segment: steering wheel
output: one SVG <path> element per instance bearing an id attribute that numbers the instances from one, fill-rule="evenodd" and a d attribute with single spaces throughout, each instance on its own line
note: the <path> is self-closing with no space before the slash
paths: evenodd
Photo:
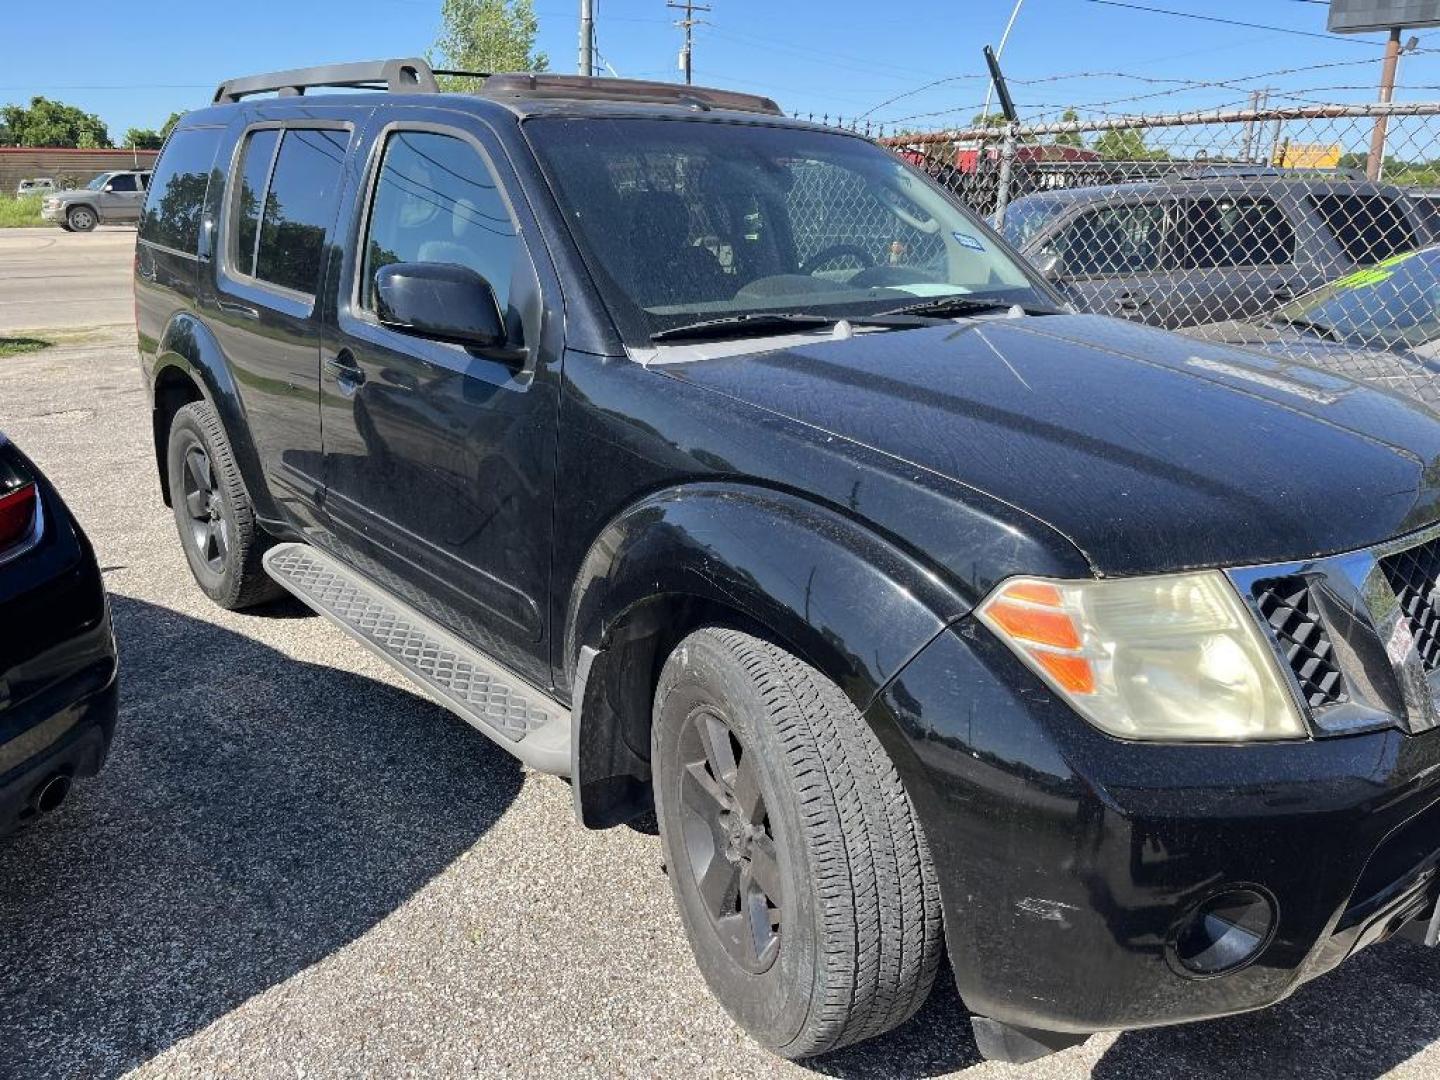
<path id="1" fill-rule="evenodd" d="M 874 257 L 864 249 L 854 244 L 838 243 L 824 248 L 802 264 L 799 268 L 803 274 L 813 274 L 817 268 L 842 255 L 852 255 L 861 261 L 863 270 L 875 265 Z"/>

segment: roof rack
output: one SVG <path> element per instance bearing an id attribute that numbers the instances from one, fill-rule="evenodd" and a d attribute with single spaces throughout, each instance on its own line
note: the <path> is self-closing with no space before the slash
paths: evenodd
<path id="1" fill-rule="evenodd" d="M 365 88 L 397 93 L 439 93 L 436 75 L 484 78 L 483 94 L 487 97 L 509 96 L 513 97 L 632 102 L 687 105 L 704 110 L 717 109 L 784 115 L 778 104 L 768 97 L 712 88 L 649 81 L 540 73 L 495 74 L 433 68 L 422 58 L 402 58 L 319 66 L 234 78 L 219 85 L 212 100 L 215 104 L 234 103 L 251 95 L 276 91 L 282 96 L 298 96 L 313 88 Z"/>
<path id="2" fill-rule="evenodd" d="M 428 61 L 418 58 L 405 58 L 319 66 L 255 75 L 228 80 L 217 87 L 212 103 L 234 103 L 249 95 L 274 91 L 283 96 L 298 96 L 313 88 L 357 88 L 382 89 L 391 92 L 438 93 L 439 87 Z"/>
<path id="3" fill-rule="evenodd" d="M 720 109 L 783 115 L 780 105 L 768 97 L 720 89 L 662 82 L 619 78 L 603 78 L 561 74 L 520 72 L 493 75 L 486 81 L 483 92 L 486 97 L 504 96 L 689 105 L 703 110 Z"/>

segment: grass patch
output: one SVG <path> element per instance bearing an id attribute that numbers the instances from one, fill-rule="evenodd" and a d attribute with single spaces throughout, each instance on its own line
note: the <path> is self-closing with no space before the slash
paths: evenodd
<path id="1" fill-rule="evenodd" d="M 41 206 L 44 196 L 37 194 L 19 198 L 9 195 L 0 195 L 0 228 L 39 226 L 47 224 L 41 215 Z"/>
<path id="2" fill-rule="evenodd" d="M 18 337 L 10 337 L 0 336 L 0 359 L 39 351 L 49 347 L 53 343 L 44 339 L 26 336 Z"/>

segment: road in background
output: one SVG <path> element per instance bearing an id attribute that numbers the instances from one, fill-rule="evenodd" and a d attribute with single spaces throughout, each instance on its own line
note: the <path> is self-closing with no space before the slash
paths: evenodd
<path id="1" fill-rule="evenodd" d="M 629 828 L 589 833 L 574 824 L 570 788 L 561 780 L 528 772 L 489 740 L 434 704 L 330 624 L 290 602 L 247 615 L 219 610 L 193 584 L 159 488 L 131 330 L 118 328 L 42 352 L 0 360 L 0 426 L 50 474 L 93 540 L 111 595 L 122 665 L 119 727 L 107 771 L 80 786 L 61 812 L 0 846 L 0 1073 L 8 1080 L 55 1076 L 282 1076 L 923 1077 L 962 1074 L 969 1080 L 1137 1080 L 1159 1076 L 1332 1080 L 1440 1076 L 1440 954 L 1405 942 L 1381 944 L 1267 1012 L 1178 1028 L 1104 1035 L 1022 1070 L 980 1062 L 964 1010 L 946 974 L 918 1018 L 888 1037 L 800 1066 L 776 1060 L 740 1033 L 709 994 L 689 954 L 661 867 L 657 838 Z"/>
<path id="2" fill-rule="evenodd" d="M 36 328 L 65 328 L 134 323 L 131 279 L 136 234 L 133 228 L 121 226 L 101 227 L 90 233 L 69 233 L 53 227 L 0 229 L 0 332 Z"/>

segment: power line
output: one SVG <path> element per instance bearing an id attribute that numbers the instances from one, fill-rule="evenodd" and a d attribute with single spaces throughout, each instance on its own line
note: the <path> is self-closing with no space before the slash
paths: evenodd
<path id="1" fill-rule="evenodd" d="M 1345 42 L 1374 47 L 1381 43 L 1357 38 L 1249 22 L 1216 16 L 1149 6 L 1117 0 L 1086 0 L 1086 2 L 1150 13 L 1161 14 L 1246 28 L 1323 39 L 1328 41 Z"/>

